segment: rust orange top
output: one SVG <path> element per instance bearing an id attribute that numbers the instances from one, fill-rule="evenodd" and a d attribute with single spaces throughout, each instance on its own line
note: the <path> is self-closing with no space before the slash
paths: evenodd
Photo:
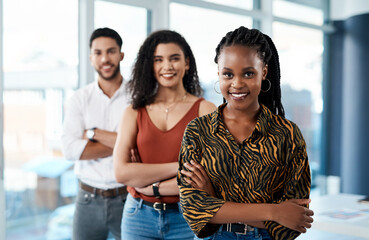
<path id="1" fill-rule="evenodd" d="M 198 117 L 200 103 L 204 98 L 199 98 L 190 109 L 178 123 L 174 127 L 167 131 L 163 131 L 157 128 L 151 120 L 145 107 L 138 109 L 137 122 L 138 126 L 137 147 L 142 163 L 160 163 L 177 162 L 184 132 L 188 123 L 195 118 Z M 163 196 L 159 199 L 153 196 L 147 196 L 137 192 L 133 187 L 128 187 L 128 190 L 131 195 L 136 198 L 140 198 L 150 202 L 156 202 L 175 203 L 179 201 L 179 195 L 171 196 Z M 160 191 L 160 184 L 159 189 Z"/>

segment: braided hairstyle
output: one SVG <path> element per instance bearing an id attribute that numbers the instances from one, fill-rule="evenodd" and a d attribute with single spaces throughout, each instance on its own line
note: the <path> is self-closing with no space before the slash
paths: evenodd
<path id="1" fill-rule="evenodd" d="M 178 32 L 167 30 L 162 30 L 151 33 L 140 48 L 134 65 L 131 80 L 126 84 L 131 95 L 133 108 L 137 109 L 153 103 L 157 93 L 158 83 L 155 77 L 153 65 L 154 63 L 153 58 L 156 47 L 160 44 L 172 43 L 176 44 L 180 47 L 184 54 L 185 59 L 189 58 L 189 69 L 185 74 L 183 78 L 183 83 L 185 90 L 189 93 L 199 97 L 204 93 L 200 85 L 195 59 L 190 47 L 184 38 Z"/>
<path id="2" fill-rule="evenodd" d="M 279 57 L 275 46 L 273 42 L 270 37 L 256 29 L 249 29 L 243 26 L 242 26 L 232 31 L 227 33 L 226 36 L 222 38 L 216 49 L 215 63 L 218 63 L 218 59 L 220 55 L 223 48 L 228 46 L 239 45 L 251 48 L 256 50 L 260 59 L 266 64 L 268 65 L 268 72 L 266 78 L 270 80 L 271 85 L 269 90 L 266 92 L 261 91 L 258 98 L 259 102 L 263 104 L 271 110 L 275 114 L 279 115 L 284 116 L 285 114 L 283 106 L 281 102 L 280 73 Z M 262 81 L 262 89 L 263 89 L 263 85 L 268 81 Z M 267 89 L 269 84 L 264 88 Z"/>

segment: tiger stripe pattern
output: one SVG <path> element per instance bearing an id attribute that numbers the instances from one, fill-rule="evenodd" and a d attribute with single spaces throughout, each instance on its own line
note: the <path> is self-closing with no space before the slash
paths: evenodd
<path id="1" fill-rule="evenodd" d="M 268 108 L 261 104 L 261 110 L 254 130 L 251 136 L 238 145 L 232 135 L 228 132 L 222 119 L 222 110 L 226 104 L 222 104 L 213 113 L 197 118 L 190 122 L 185 131 L 179 157 L 179 168 L 177 179 L 180 190 L 180 199 L 185 218 L 194 232 L 199 237 L 209 236 L 216 232 L 220 225 L 211 224 L 209 221 L 226 201 L 241 203 L 279 203 L 288 199 L 297 198 L 309 198 L 311 181 L 305 141 L 297 125 L 281 116 L 272 114 Z M 183 164 L 192 160 L 199 162 L 205 169 L 212 183 L 217 197 L 212 197 L 204 191 L 193 188 L 183 180 L 180 170 L 186 169 Z M 295 239 L 300 233 L 272 221 L 266 221 L 265 226 L 273 239 Z"/>

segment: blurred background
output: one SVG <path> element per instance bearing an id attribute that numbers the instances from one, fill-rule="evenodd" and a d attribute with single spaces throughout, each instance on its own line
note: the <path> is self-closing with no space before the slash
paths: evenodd
<path id="1" fill-rule="evenodd" d="M 122 37 L 125 57 L 121 65 L 122 74 L 126 80 L 130 78 L 131 67 L 140 46 L 147 35 L 152 31 L 169 28 L 182 34 L 190 44 L 196 58 L 201 84 L 205 91 L 205 98 L 219 105 L 223 98 L 214 91 L 214 83 L 217 79 L 217 67 L 213 60 L 216 46 L 226 33 L 242 25 L 251 28 L 257 28 L 272 36 L 280 55 L 282 82 L 282 99 L 287 118 L 298 124 L 306 140 L 312 176 L 312 198 L 325 195 L 343 193 L 369 195 L 369 156 L 368 152 L 369 120 L 369 69 L 369 36 L 367 30 L 369 23 L 369 2 L 365 0 L 31 0 L 0 0 L 0 91 L 2 104 L 0 119 L 0 239 L 70 239 L 74 200 L 77 190 L 77 181 L 73 173 L 73 162 L 67 161 L 62 157 L 60 140 L 62 129 L 64 104 L 75 90 L 96 79 L 94 70 L 89 63 L 89 38 L 94 28 L 109 27 L 117 30 Z"/>

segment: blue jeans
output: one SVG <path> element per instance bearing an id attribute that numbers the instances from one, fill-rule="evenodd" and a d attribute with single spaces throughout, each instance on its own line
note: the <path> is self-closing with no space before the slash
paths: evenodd
<path id="1" fill-rule="evenodd" d="M 143 204 L 141 199 L 138 201 L 129 194 L 124 208 L 121 229 L 122 233 L 121 235 L 124 240 L 164 240 L 189 240 L 194 238 L 194 235 L 183 217 L 181 210 L 170 209 L 163 211 L 158 211 L 151 207 Z"/>
<path id="2" fill-rule="evenodd" d="M 120 228 L 123 209 L 126 197 L 126 194 L 111 198 L 105 198 L 80 189 L 79 190 L 76 201 L 76 206 L 73 223 L 73 240 L 107 240 L 109 233 L 113 235 L 116 240 L 121 240 L 120 232 L 121 234 Z"/>
<path id="3" fill-rule="evenodd" d="M 219 230 L 216 233 L 209 237 L 203 238 L 199 238 L 195 236 L 194 240 L 273 240 L 265 229 L 255 228 L 255 230 L 251 232 L 247 232 L 245 235 L 231 232 L 223 231 L 222 226 L 221 226 Z"/>

